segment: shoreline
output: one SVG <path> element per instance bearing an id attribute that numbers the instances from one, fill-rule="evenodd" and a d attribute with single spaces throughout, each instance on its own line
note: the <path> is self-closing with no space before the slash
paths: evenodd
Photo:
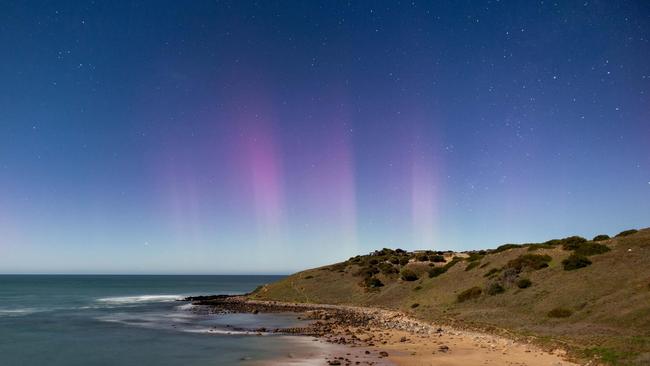
<path id="1" fill-rule="evenodd" d="M 254 330 L 259 332 L 311 337 L 316 340 L 342 347 L 324 360 L 322 354 L 313 360 L 294 364 L 315 365 L 403 365 L 407 366 L 424 365 L 449 366 L 480 365 L 578 366 L 578 364 L 565 360 L 566 354 L 563 350 L 545 351 L 533 344 L 520 342 L 502 336 L 482 332 L 456 329 L 450 326 L 432 324 L 415 319 L 399 311 L 365 307 L 342 305 L 291 303 L 248 299 L 245 295 L 217 295 L 185 298 L 194 305 L 206 306 L 214 313 L 293 313 L 311 322 L 303 327 L 269 329 L 261 328 Z M 277 364 L 288 364 L 285 359 Z"/>

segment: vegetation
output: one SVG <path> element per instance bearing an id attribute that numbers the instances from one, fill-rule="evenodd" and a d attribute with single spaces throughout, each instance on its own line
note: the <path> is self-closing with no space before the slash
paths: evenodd
<path id="1" fill-rule="evenodd" d="M 477 298 L 482 294 L 482 289 L 479 287 L 472 287 L 458 294 L 457 299 L 458 302 L 465 302 L 465 301 Z"/>
<path id="2" fill-rule="evenodd" d="M 371 278 L 366 278 L 364 281 L 365 286 L 369 288 L 376 288 L 383 287 L 384 285 L 379 279 L 374 277 L 369 277 Z"/>
<path id="3" fill-rule="evenodd" d="M 522 247 L 522 245 L 516 244 L 504 244 L 491 251 L 491 253 L 499 253 L 508 250 Z"/>
<path id="4" fill-rule="evenodd" d="M 576 255 L 589 256 L 593 255 L 602 254 L 610 251 L 610 248 L 607 246 L 599 243 L 591 242 L 586 242 L 581 244 L 576 248 L 574 252 Z"/>
<path id="5" fill-rule="evenodd" d="M 510 268 L 515 269 L 518 273 L 525 269 L 536 270 L 542 269 L 548 267 L 548 263 L 553 259 L 548 255 L 526 254 L 519 257 L 508 262 L 504 267 L 504 269 Z"/>
<path id="6" fill-rule="evenodd" d="M 547 316 L 553 318 L 566 318 L 572 315 L 573 312 L 571 310 L 564 308 L 555 308 L 553 309 L 547 313 Z"/>
<path id="7" fill-rule="evenodd" d="M 572 236 L 560 240 L 561 246 L 562 244 L 563 249 L 568 250 L 574 250 L 578 248 L 582 244 L 587 242 L 587 239 L 584 238 L 579 236 Z"/>
<path id="8" fill-rule="evenodd" d="M 521 288 L 519 289 L 524 289 L 529 287 L 532 285 L 532 281 L 530 279 L 526 278 L 520 278 L 516 283 L 517 287 Z"/>
<path id="9" fill-rule="evenodd" d="M 628 236 L 634 234 L 638 232 L 638 230 L 634 229 L 629 229 L 631 230 L 626 230 L 621 232 L 614 237 L 620 238 L 618 237 L 623 237 Z"/>
<path id="10" fill-rule="evenodd" d="M 592 239 L 594 242 L 607 240 L 610 239 L 610 236 L 605 234 L 601 234 L 596 236 Z"/>
<path id="11" fill-rule="evenodd" d="M 492 268 L 483 276 L 486 277 L 490 277 L 502 271 L 501 270 L 500 268 Z"/>
<path id="12" fill-rule="evenodd" d="M 461 261 L 462 259 L 458 257 L 454 257 L 451 261 L 447 262 L 445 265 L 440 267 L 436 266 L 431 268 L 428 272 L 429 278 L 433 278 L 438 276 L 446 272 L 451 268 L 457 263 Z"/>
<path id="13" fill-rule="evenodd" d="M 586 267 L 592 264 L 592 263 L 586 256 L 575 254 L 572 254 L 566 259 L 562 261 L 563 266 L 564 270 L 568 271 Z"/>
<path id="14" fill-rule="evenodd" d="M 475 262 L 471 262 L 466 266 L 465 271 L 469 271 L 475 268 L 480 265 L 480 262 L 478 261 L 473 261 Z"/>
<path id="15" fill-rule="evenodd" d="M 495 295 L 500 294 L 505 292 L 505 288 L 500 284 L 496 282 L 495 282 L 493 283 L 492 283 L 487 287 L 486 292 L 489 295 Z"/>
<path id="16" fill-rule="evenodd" d="M 418 278 L 417 274 L 413 271 L 407 268 L 406 268 L 401 271 L 401 279 L 405 281 L 416 281 Z"/>
<path id="17" fill-rule="evenodd" d="M 420 306 L 420 304 L 418 303 L 412 303 L 410 307 L 414 309 Z"/>
<path id="18" fill-rule="evenodd" d="M 446 262 L 446 261 L 443 255 L 435 255 L 431 257 L 430 260 L 435 263 L 442 263 Z"/>

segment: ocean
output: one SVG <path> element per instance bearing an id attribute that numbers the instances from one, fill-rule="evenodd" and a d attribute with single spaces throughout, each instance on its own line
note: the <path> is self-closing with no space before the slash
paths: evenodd
<path id="1" fill-rule="evenodd" d="M 237 328 L 281 327 L 302 325 L 295 314 L 209 314 L 193 312 L 190 305 L 176 300 L 191 295 L 248 293 L 259 285 L 277 280 L 281 276 L 178 276 L 60 275 L 0 275 L 0 366 L 42 366 L 153 365 L 157 366 L 176 365 L 222 365 L 267 364 L 274 360 L 285 358 L 290 352 L 306 356 L 320 353 L 321 344 L 306 337 L 267 335 L 232 331 Z"/>

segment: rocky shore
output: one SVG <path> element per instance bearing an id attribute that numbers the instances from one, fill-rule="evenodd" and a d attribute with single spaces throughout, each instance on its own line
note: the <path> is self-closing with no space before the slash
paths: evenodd
<path id="1" fill-rule="evenodd" d="M 332 355 L 322 362 L 326 365 L 388 365 L 392 364 L 405 365 L 536 365 L 576 365 L 562 359 L 563 351 L 545 352 L 529 344 L 522 344 L 498 336 L 443 327 L 416 320 L 398 311 L 364 307 L 318 304 L 289 303 L 251 300 L 244 296 L 215 295 L 192 297 L 184 299 L 212 313 L 296 313 L 299 318 L 310 321 L 307 326 L 290 328 L 260 328 L 251 330 L 260 333 L 267 333 L 310 336 L 329 343 L 346 346 L 348 352 L 342 351 L 337 355 Z"/>

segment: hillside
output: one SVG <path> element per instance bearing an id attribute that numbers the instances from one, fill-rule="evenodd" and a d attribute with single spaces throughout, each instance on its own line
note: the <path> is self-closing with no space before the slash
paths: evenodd
<path id="1" fill-rule="evenodd" d="M 493 250 L 457 253 L 424 251 L 419 252 L 385 249 L 367 255 L 354 257 L 344 262 L 296 273 L 278 282 L 261 287 L 250 296 L 255 299 L 315 303 L 363 305 L 402 310 L 419 319 L 509 334 L 514 337 L 534 337 L 536 342 L 544 344 L 564 344 L 575 356 L 587 359 L 597 358 L 607 364 L 622 365 L 650 365 L 650 229 L 625 231 L 613 238 L 602 236 L 590 240 L 574 237 L 533 244 L 505 245 Z"/>

